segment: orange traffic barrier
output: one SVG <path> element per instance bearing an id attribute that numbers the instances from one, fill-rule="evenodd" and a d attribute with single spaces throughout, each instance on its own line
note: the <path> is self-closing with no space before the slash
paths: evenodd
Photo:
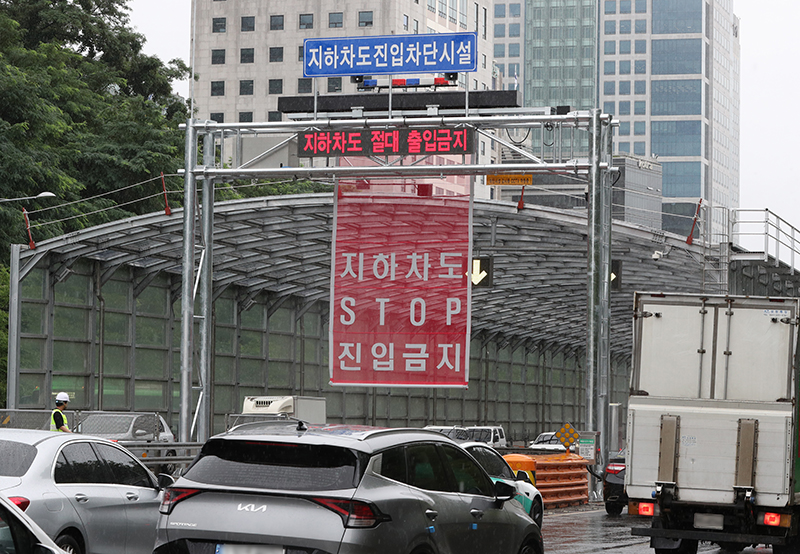
<path id="1" fill-rule="evenodd" d="M 536 472 L 536 478 L 535 485 L 542 494 L 545 508 L 561 507 L 588 503 L 588 461 L 574 453 L 564 453 L 551 455 L 533 455 L 511 454 L 504 456 L 513 469 L 517 470 L 521 460 L 515 458 L 528 458 L 535 464 Z M 509 458 L 515 456 L 513 465 Z"/>
<path id="2" fill-rule="evenodd" d="M 536 483 L 536 471 L 537 465 L 535 459 L 528 455 L 520 454 L 508 454 L 503 457 L 515 472 L 524 471 L 535 486 Z"/>

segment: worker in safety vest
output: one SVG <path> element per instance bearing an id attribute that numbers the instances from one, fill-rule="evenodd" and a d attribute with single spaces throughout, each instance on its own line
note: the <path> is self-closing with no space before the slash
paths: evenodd
<path id="1" fill-rule="evenodd" d="M 68 426 L 67 419 L 62 411 L 66 408 L 69 401 L 69 395 L 65 392 L 59 392 L 55 397 L 56 406 L 51 415 L 50 430 L 71 433 L 71 432 Z"/>

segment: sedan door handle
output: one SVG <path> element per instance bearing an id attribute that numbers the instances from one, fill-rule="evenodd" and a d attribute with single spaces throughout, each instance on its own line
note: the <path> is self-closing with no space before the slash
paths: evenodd
<path id="1" fill-rule="evenodd" d="M 130 501 L 136 501 L 139 499 L 139 495 L 135 493 L 131 492 L 127 492 L 129 493 L 126 493 L 126 498 Z"/>
<path id="2" fill-rule="evenodd" d="M 84 494 L 80 493 L 75 495 L 75 498 L 77 502 L 81 503 L 85 503 L 89 501 L 89 497 Z"/>
<path id="3" fill-rule="evenodd" d="M 435 520 L 438 516 L 438 512 L 434 510 L 429 509 L 425 511 L 425 515 L 432 521 L 436 521 Z"/>
<path id="4" fill-rule="evenodd" d="M 476 509 L 475 510 L 474 508 L 470 510 L 471 515 L 476 519 L 480 519 L 483 517 L 484 513 L 482 510 Z"/>

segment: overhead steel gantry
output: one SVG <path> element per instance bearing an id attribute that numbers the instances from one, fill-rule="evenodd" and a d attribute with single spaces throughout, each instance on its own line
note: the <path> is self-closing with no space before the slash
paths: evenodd
<path id="1" fill-rule="evenodd" d="M 229 124 L 189 119 L 186 124 L 182 292 L 180 441 L 205 440 L 210 430 L 209 379 L 213 346 L 211 342 L 211 307 L 214 296 L 212 275 L 214 183 L 238 179 L 330 179 L 333 185 L 343 178 L 383 178 L 440 177 L 458 175 L 476 176 L 542 173 L 564 174 L 586 178 L 590 195 L 588 262 L 587 419 L 588 427 L 605 430 L 608 398 L 609 342 L 609 301 L 611 197 L 608 173 L 617 170 L 611 166 L 612 115 L 601 114 L 599 109 L 552 115 L 552 109 L 509 107 L 469 108 L 469 94 L 458 109 L 429 104 L 422 108 L 392 107 L 391 94 L 387 106 L 369 111 L 361 107 L 342 112 L 320 112 L 315 98 L 312 112 L 290 114 L 291 121 Z M 403 166 L 404 157 L 372 157 L 375 166 L 363 167 L 339 166 L 254 167 L 258 162 L 285 147 L 301 132 L 311 130 L 398 129 L 433 126 L 447 128 L 472 128 L 478 135 L 516 152 L 521 161 L 507 164 L 474 163 L 478 158 L 478 140 L 469 164 L 464 155 L 460 165 L 424 165 L 425 161 Z M 500 136 L 497 131 L 506 129 L 530 130 L 550 139 L 539 141 L 540 151 L 534 152 Z M 249 159 L 242 159 L 242 137 L 280 136 L 275 146 Z M 198 402 L 192 419 L 193 375 L 195 364 L 194 321 L 199 322 L 199 337 L 197 370 Z M 589 156 L 576 157 L 575 144 L 583 132 L 589 137 Z M 202 181 L 202 204 L 197 203 L 197 180 Z M 199 291 L 199 314 L 195 315 L 195 300 Z M 201 232 L 197 236 L 198 216 Z M 485 91 L 497 95 L 501 91 Z"/>

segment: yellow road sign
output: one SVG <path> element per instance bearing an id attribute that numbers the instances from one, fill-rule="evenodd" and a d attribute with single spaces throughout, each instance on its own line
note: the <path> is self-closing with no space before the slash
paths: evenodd
<path id="1" fill-rule="evenodd" d="M 487 175 L 487 179 L 486 184 L 489 186 L 521 186 L 532 185 L 533 181 L 531 174 L 523 175 L 503 174 L 505 175 Z"/>
<path id="2" fill-rule="evenodd" d="M 580 435 L 577 430 L 572 427 L 570 423 L 565 423 L 563 427 L 555 434 L 567 450 L 578 440 Z"/>

